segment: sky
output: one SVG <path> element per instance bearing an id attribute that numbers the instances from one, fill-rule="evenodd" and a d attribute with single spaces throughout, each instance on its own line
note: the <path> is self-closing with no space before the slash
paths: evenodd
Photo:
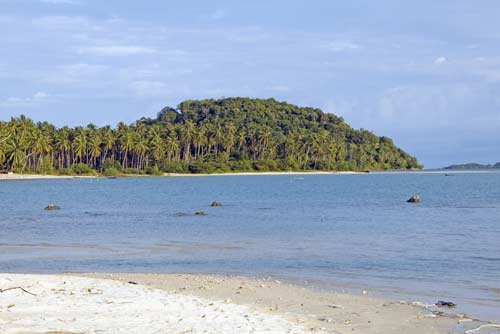
<path id="1" fill-rule="evenodd" d="M 430 168 L 465 162 L 495 163 L 500 160 L 500 16 L 500 2 L 496 0 L 422 0 L 418 1 L 374 0 L 259 0 L 247 1 L 225 0 L 199 1 L 137 0 L 0 0 L 0 121 L 23 114 L 37 121 L 48 121 L 58 126 L 71 125 L 131 123 L 144 116 L 153 118 L 163 106 L 177 106 L 182 100 L 239 96 L 261 98 L 271 97 L 299 105 L 316 107 L 343 117 L 350 125 L 394 138 L 395 143 Z"/>

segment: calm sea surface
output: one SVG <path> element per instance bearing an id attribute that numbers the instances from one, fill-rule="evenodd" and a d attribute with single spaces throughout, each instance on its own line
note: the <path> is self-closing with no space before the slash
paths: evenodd
<path id="1" fill-rule="evenodd" d="M 441 173 L 400 173 L 360 175 L 242 176 L 166 178 L 94 179 L 15 181 L 0 182 L 0 272 L 58 273 L 68 271 L 237 273 L 258 276 L 269 275 L 299 282 L 307 280 L 319 286 L 356 291 L 367 289 L 373 293 L 395 299 L 405 298 L 431 302 L 450 300 L 460 305 L 458 310 L 489 320 L 500 320 L 500 173 L 457 173 L 447 177 Z M 413 194 L 421 195 L 423 202 L 418 205 L 407 204 L 406 200 Z M 64 207 L 61 211 L 47 212 L 42 209 L 50 203 Z M 216 208 L 209 207 L 212 201 L 220 201 L 225 206 Z M 195 211 L 205 211 L 206 217 L 194 216 Z"/>

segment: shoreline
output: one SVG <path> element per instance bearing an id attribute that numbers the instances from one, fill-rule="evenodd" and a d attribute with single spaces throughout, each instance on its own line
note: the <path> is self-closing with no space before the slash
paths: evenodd
<path id="1" fill-rule="evenodd" d="M 74 175 L 76 176 L 56 175 L 52 175 L 30 174 L 9 174 L 11 175 L 4 174 L 0 174 L 0 181 L 5 180 L 27 180 L 60 179 L 86 179 L 97 178 L 97 176 L 80 176 Z"/>
<path id="2" fill-rule="evenodd" d="M 219 176 L 268 176 L 291 175 L 340 175 L 363 174 L 367 174 L 363 172 L 345 171 L 322 171 L 290 172 L 281 171 L 277 172 L 244 172 L 216 173 L 210 174 L 202 173 L 198 174 L 184 173 L 166 173 L 158 176 L 138 174 L 120 175 L 116 176 L 116 178 L 151 178 L 174 177 L 196 177 Z M 63 175 L 52 175 L 30 174 L 0 174 L 0 181 L 5 180 L 32 180 L 55 179 L 88 179 L 101 178 L 106 179 L 110 177 L 98 175 L 97 176 Z"/>
<path id="3" fill-rule="evenodd" d="M 31 174 L 0 174 L 0 181 L 9 180 L 33 180 L 56 179 L 97 179 L 120 178 L 166 178 L 171 177 L 175 178 L 182 177 L 212 177 L 235 176 L 288 176 L 325 175 L 354 175 L 377 174 L 430 174 L 444 174 L 448 175 L 463 174 L 481 174 L 498 173 L 498 170 L 455 170 L 451 171 L 430 169 L 428 170 L 410 170 L 372 171 L 368 172 L 346 171 L 293 171 L 289 172 L 285 171 L 269 172 L 238 172 L 216 173 L 202 173 L 198 174 L 186 173 L 165 173 L 159 176 L 140 174 L 128 174 L 111 177 L 99 175 L 94 176 L 78 175 L 53 175 Z"/>
<path id="4" fill-rule="evenodd" d="M 20 290 L 4 292 L 0 301 L 0 313 L 6 315 L 6 320 L 0 319 L 0 328 L 5 334 L 16 333 L 18 324 L 27 322 L 31 327 L 21 328 L 41 332 L 69 332 L 88 333 L 104 327 L 103 333 L 108 333 L 123 315 L 122 321 L 133 316 L 134 323 L 119 325 L 137 328 L 155 323 L 155 317 L 164 318 L 161 301 L 169 307 L 169 323 L 176 326 L 182 323 L 199 328 L 191 333 L 199 333 L 216 322 L 216 333 L 233 333 L 237 327 L 240 333 L 260 332 L 279 333 L 333 333 L 394 334 L 398 333 L 417 334 L 433 334 L 460 333 L 456 329 L 458 323 L 467 321 L 471 328 L 479 327 L 468 320 L 453 318 L 420 303 L 391 302 L 371 297 L 367 294 L 358 296 L 328 292 L 320 292 L 303 287 L 284 283 L 270 278 L 253 278 L 223 275 L 70 273 L 61 275 L 30 275 L 0 274 L 0 290 L 19 285 L 28 292 Z M 114 312 L 112 318 L 106 318 L 108 305 L 114 306 L 108 312 Z M 82 331 L 82 324 L 97 327 Z M 251 324 L 247 331 L 239 328 L 245 324 Z M 180 333 L 175 326 L 169 333 Z M 46 329 L 48 317 L 53 320 Z M 33 308 L 34 299 L 40 304 Z M 274 326 L 272 331 L 262 330 Z M 150 323 L 143 325 L 142 320 Z M 98 313 L 99 319 L 94 319 Z"/>
<path id="5" fill-rule="evenodd" d="M 289 172 L 285 171 L 278 171 L 276 172 L 239 172 L 217 173 L 208 174 L 206 173 L 195 174 L 183 173 L 165 173 L 164 176 L 167 177 L 195 177 L 218 176 L 272 176 L 295 175 L 348 175 L 367 174 L 369 173 L 350 171 L 302 171 L 304 172 L 296 171 Z"/>

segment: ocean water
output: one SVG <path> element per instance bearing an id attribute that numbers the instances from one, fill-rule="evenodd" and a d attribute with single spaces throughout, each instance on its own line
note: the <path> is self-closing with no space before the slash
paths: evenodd
<path id="1" fill-rule="evenodd" d="M 425 301 L 449 300 L 458 304 L 458 310 L 483 319 L 500 321 L 500 173 L 455 173 L 450 176 L 440 173 L 387 173 L 360 175 L 250 176 L 96 179 L 0 181 L 0 272 L 58 273 L 63 272 L 147 272 L 234 273 L 255 276 L 271 276 L 338 290 L 359 291 L 366 289 L 371 293 L 389 298 Z M 414 205 L 405 202 L 414 193 L 422 196 L 422 203 Z M 61 205 L 63 210 L 49 212 L 42 209 L 49 204 Z M 222 201 L 223 207 L 209 207 L 212 201 Z M 204 211 L 207 216 L 194 216 L 195 211 Z"/>

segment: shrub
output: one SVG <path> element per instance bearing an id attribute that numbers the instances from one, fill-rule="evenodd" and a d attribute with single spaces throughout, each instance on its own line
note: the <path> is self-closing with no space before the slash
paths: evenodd
<path id="1" fill-rule="evenodd" d="M 155 166 L 148 168 L 147 173 L 148 174 L 154 176 L 162 176 L 163 174 L 163 173 L 156 164 Z"/>
<path id="2" fill-rule="evenodd" d="M 121 164 L 117 161 L 110 158 L 106 158 L 104 162 L 102 163 L 101 168 L 104 171 L 110 168 L 113 168 L 119 171 L 121 170 Z"/>
<path id="3" fill-rule="evenodd" d="M 109 167 L 105 169 L 103 174 L 105 175 L 103 176 L 111 177 L 116 176 L 120 174 L 120 171 L 114 167 Z"/>
<path id="4" fill-rule="evenodd" d="M 163 172 L 168 173 L 187 173 L 188 171 L 187 166 L 183 163 L 179 161 L 172 161 L 168 162 L 168 161 L 161 164 L 160 168 Z"/>
<path id="5" fill-rule="evenodd" d="M 62 168 L 58 170 L 58 174 L 61 175 L 66 176 L 70 176 L 75 174 L 71 168 Z"/>
<path id="6" fill-rule="evenodd" d="M 74 174 L 75 173 L 77 175 L 85 175 L 92 176 L 97 175 L 97 172 L 89 166 L 83 163 L 80 163 L 73 165 L 71 168 Z"/>
<path id="7" fill-rule="evenodd" d="M 273 171 L 278 170 L 278 166 L 277 161 L 271 160 L 259 160 L 254 162 L 254 169 L 258 171 Z"/>
<path id="8" fill-rule="evenodd" d="M 144 171 L 139 169 L 133 168 L 125 168 L 123 171 L 124 174 L 135 175 L 142 175 L 146 172 Z"/>
<path id="9" fill-rule="evenodd" d="M 229 166 L 232 171 L 239 172 L 250 172 L 254 170 L 252 161 L 248 160 L 243 160 L 239 161 L 231 161 L 229 164 Z"/>
<path id="10" fill-rule="evenodd" d="M 46 156 L 41 159 L 40 169 L 40 173 L 43 174 L 49 174 L 49 175 L 54 173 L 54 170 L 52 160 L 49 156 Z"/>

